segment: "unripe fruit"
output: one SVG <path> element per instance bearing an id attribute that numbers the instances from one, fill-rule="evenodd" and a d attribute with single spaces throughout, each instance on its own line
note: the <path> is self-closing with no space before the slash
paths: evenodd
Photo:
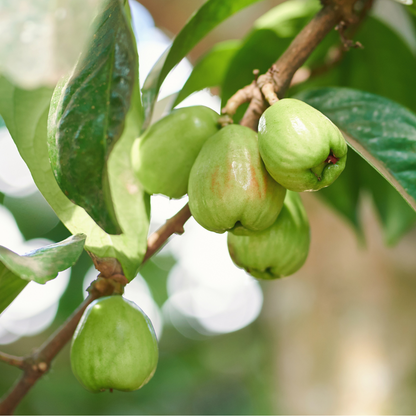
<path id="1" fill-rule="evenodd" d="M 154 124 L 139 138 L 135 142 L 132 149 L 132 164 L 136 174 L 148 194 L 163 194 L 171 198 L 180 198 L 187 193 L 189 174 L 193 164 L 198 154 L 206 140 L 218 131 L 218 123 L 219 114 L 207 107 L 199 106 L 177 109 Z"/>
<path id="2" fill-rule="evenodd" d="M 258 135 L 259 139 L 259 148 L 261 156 L 270 175 L 279 183 L 290 190 L 299 192 L 308 191 L 315 191 L 330 185 L 341 173 L 345 167 L 347 151 L 347 145 L 339 129 L 322 113 L 305 103 L 295 99 L 282 99 L 267 109 L 260 118 Z"/>
<path id="3" fill-rule="evenodd" d="M 131 391 L 139 389 L 150 380 L 156 369 L 158 358 L 158 345 L 151 321 L 137 305 L 119 295 L 100 298 L 90 304 L 84 313 L 78 325 L 73 338 L 71 349 L 71 363 L 73 372 L 76 377 L 85 388 L 93 392 L 103 391 L 107 389 L 114 389 L 124 391 Z"/>
<path id="4" fill-rule="evenodd" d="M 282 207 L 286 190 L 272 179 L 266 170 L 258 152 L 257 136 L 255 132 L 246 127 L 238 125 L 229 125 L 210 138 L 203 147 L 191 171 L 188 190 L 190 210 L 197 222 L 208 230 L 221 233 L 230 229 L 234 232 L 265 229 L 274 222 Z"/>
<path id="5" fill-rule="evenodd" d="M 238 267 L 243 268 L 254 277 L 262 279 L 273 279 L 293 274 L 305 263 L 308 254 L 310 241 L 310 230 L 307 216 L 299 195 L 288 190 L 282 210 L 274 224 L 265 230 L 251 233 L 250 235 L 239 236 L 228 233 L 228 247 L 231 258 Z"/>

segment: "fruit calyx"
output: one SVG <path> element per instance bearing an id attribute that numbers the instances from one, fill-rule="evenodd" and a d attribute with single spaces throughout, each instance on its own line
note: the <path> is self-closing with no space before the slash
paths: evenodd
<path id="1" fill-rule="evenodd" d="M 331 149 L 330 153 L 326 159 L 321 163 L 317 166 L 313 168 L 311 168 L 312 173 L 316 176 L 318 181 L 322 180 L 323 173 L 326 167 L 332 164 L 334 165 L 340 160 L 333 153 Z"/>

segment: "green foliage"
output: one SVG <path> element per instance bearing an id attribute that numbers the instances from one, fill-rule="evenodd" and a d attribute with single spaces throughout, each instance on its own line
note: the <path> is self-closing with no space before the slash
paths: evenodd
<path id="1" fill-rule="evenodd" d="M 239 49 L 241 45 L 241 41 L 237 40 L 231 40 L 218 43 L 207 53 L 197 61 L 189 78 L 176 98 L 172 108 L 177 105 L 190 95 L 195 92 L 211 87 L 222 85 L 225 74 L 232 58 Z"/>
<path id="2" fill-rule="evenodd" d="M 86 236 L 81 234 L 70 237 L 61 242 L 46 246 L 23 255 L 19 255 L 0 245 L 0 313 L 8 306 L 26 285 L 30 281 L 32 280 L 38 283 L 45 283 L 49 280 L 53 279 L 57 276 L 59 272 L 65 270 L 73 265 L 78 259 L 82 252 L 84 245 Z"/>
<path id="3" fill-rule="evenodd" d="M 199 41 L 224 20 L 246 7 L 260 0 L 207 0 L 190 19 L 177 36 L 171 46 L 159 59 L 146 79 L 143 89 L 143 102 L 145 110 L 145 121 L 142 128 L 148 127 L 159 90 L 164 80 L 169 73 L 191 50 Z"/>
<path id="4" fill-rule="evenodd" d="M 58 243 L 52 244 L 30 252 L 23 255 L 19 255 L 0 245 L 0 261 L 5 265 L 14 273 L 25 280 L 32 280 L 38 283 L 44 283 L 56 277 L 59 272 L 65 270 L 73 265 L 77 260 L 81 254 L 85 243 L 86 236 L 82 234 L 78 234 Z"/>
<path id="5" fill-rule="evenodd" d="M 114 211 L 108 177 L 107 162 L 111 151 L 122 134 L 126 115 L 129 110 L 134 85 L 137 80 L 137 58 L 134 40 L 121 3 L 117 0 L 112 0 L 105 8 L 96 20 L 96 28 L 92 42 L 69 78 L 59 83 L 52 99 L 48 122 L 49 154 L 53 172 L 60 187 L 72 202 L 84 208 L 91 217 L 109 234 L 120 234 L 121 230 Z"/>
<path id="6" fill-rule="evenodd" d="M 28 281 L 22 279 L 7 268 L 4 264 L 0 262 L 0 313 L 3 312 L 24 288 L 28 283 Z"/>

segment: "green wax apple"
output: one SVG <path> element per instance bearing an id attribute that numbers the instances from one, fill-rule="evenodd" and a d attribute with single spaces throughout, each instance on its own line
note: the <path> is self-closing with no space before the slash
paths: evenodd
<path id="1" fill-rule="evenodd" d="M 238 236 L 231 233 L 228 234 L 228 247 L 230 255 L 235 264 L 257 278 L 264 279 L 274 279 L 293 274 L 305 263 L 308 254 L 310 241 L 310 232 L 308 220 L 304 207 L 298 194 L 288 190 L 282 210 L 274 224 L 265 230 L 257 232 L 253 232 L 248 235 Z"/>
<path id="2" fill-rule="evenodd" d="M 163 194 L 171 198 L 180 198 L 187 193 L 189 173 L 196 158 L 206 140 L 218 131 L 218 123 L 219 114 L 207 107 L 199 106 L 177 109 L 148 128 L 141 137 L 136 140 L 132 149 L 132 164 L 138 178 L 147 192 L 151 194 Z"/>
<path id="3" fill-rule="evenodd" d="M 158 358 L 158 346 L 153 327 L 149 319 L 137 305 L 119 295 L 100 298 L 90 304 L 82 316 L 74 335 L 71 348 L 71 364 L 74 375 L 86 389 L 96 392 L 112 389 L 124 391 L 131 391 L 139 389 L 150 380 L 156 369 Z"/>
<path id="4" fill-rule="evenodd" d="M 340 175 L 345 166 L 347 154 L 347 145 L 339 129 L 322 113 L 305 103 L 295 99 L 282 99 L 267 109 L 260 118 L 258 135 L 259 139 L 259 148 L 261 156 L 270 175 L 279 183 L 288 189 L 296 192 L 315 191 L 328 186 Z"/>
<path id="5" fill-rule="evenodd" d="M 208 230 L 220 233 L 230 230 L 236 233 L 243 233 L 247 230 L 262 230 L 273 224 L 282 207 L 286 189 L 274 181 L 267 172 L 259 154 L 257 136 L 255 132 L 246 127 L 238 125 L 230 125 L 222 129 L 208 140 L 201 150 L 190 173 L 188 190 L 189 198 L 189 206 L 192 214 L 198 223 Z"/>

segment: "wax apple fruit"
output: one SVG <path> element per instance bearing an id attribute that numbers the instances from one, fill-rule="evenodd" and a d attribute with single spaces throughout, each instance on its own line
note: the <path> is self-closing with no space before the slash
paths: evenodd
<path id="1" fill-rule="evenodd" d="M 73 338 L 71 349 L 71 362 L 73 373 L 85 388 L 93 392 L 97 392 L 112 389 L 127 391 L 137 390 L 147 383 L 154 374 L 158 359 L 158 349 L 157 342 L 153 327 L 149 319 L 137 305 L 119 295 L 99 298 L 88 306 L 79 323 Z"/>
<path id="2" fill-rule="evenodd" d="M 219 115 L 208 107 L 200 106 L 177 109 L 154 124 L 139 138 L 135 142 L 132 149 L 132 164 L 138 178 L 147 192 L 151 194 L 163 194 L 172 198 L 179 198 L 187 193 L 189 174 L 193 164 L 198 154 L 206 140 L 218 131 L 217 123 Z"/>
<path id="3" fill-rule="evenodd" d="M 238 236 L 231 233 L 228 234 L 228 247 L 231 258 L 237 266 L 243 268 L 254 277 L 262 279 L 273 279 L 293 274 L 303 265 L 308 255 L 310 240 L 310 230 L 307 216 L 299 195 L 288 190 L 282 210 L 274 224 L 265 230 L 251 233 L 244 236 Z"/>
<path id="4" fill-rule="evenodd" d="M 315 191 L 330 185 L 341 173 L 345 167 L 347 151 L 347 145 L 339 129 L 322 113 L 305 103 L 295 99 L 282 99 L 267 109 L 260 118 L 258 135 L 259 139 L 259 148 L 261 156 L 270 175 L 279 183 L 290 190 L 299 192 L 308 191 Z"/>
<path id="5" fill-rule="evenodd" d="M 188 189 L 189 205 L 192 214 L 198 223 L 208 230 L 220 233 L 229 230 L 237 233 L 246 230 L 262 230 L 273 224 L 282 207 L 286 189 L 274 181 L 267 172 L 259 155 L 257 136 L 255 132 L 246 127 L 238 125 L 230 125 L 222 129 L 208 140 L 201 150 L 191 170 Z"/>

